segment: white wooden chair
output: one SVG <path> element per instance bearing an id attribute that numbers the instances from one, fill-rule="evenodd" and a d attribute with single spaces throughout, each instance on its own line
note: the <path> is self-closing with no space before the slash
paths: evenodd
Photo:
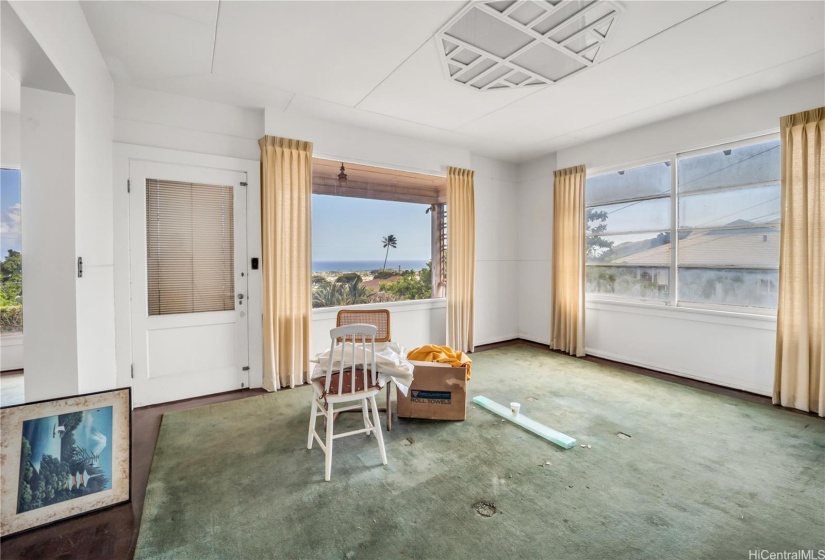
<path id="1" fill-rule="evenodd" d="M 311 450 L 314 438 L 325 453 L 325 480 L 330 481 L 331 474 L 333 439 L 364 433 L 369 434 L 374 433 L 378 443 L 382 463 L 386 466 L 387 460 L 375 397 L 380 392 L 375 359 L 375 337 L 377 330 L 376 326 L 364 324 L 353 324 L 335 328 L 330 330 L 331 342 L 330 353 L 325 376 L 312 382 L 312 406 L 308 437 L 307 448 Z M 333 429 L 335 413 L 356 409 L 362 409 L 364 428 L 335 435 Z M 321 440 L 316 430 L 316 422 L 319 410 L 326 420 L 325 441 Z M 337 348 L 340 348 L 340 362 L 335 369 L 334 360 Z M 334 408 L 337 405 L 349 403 L 360 400 L 359 404 Z M 372 352 L 372 358 L 368 363 L 367 352 L 368 346 Z M 368 408 L 372 407 L 373 421 L 370 421 Z"/>
<path id="2" fill-rule="evenodd" d="M 336 327 L 346 326 L 352 324 L 363 324 L 374 325 L 377 329 L 377 333 L 374 339 L 377 342 L 389 342 L 391 338 L 390 310 L 386 309 L 351 309 L 343 308 L 337 313 L 336 320 Z M 389 379 L 386 384 L 386 408 L 379 407 L 379 412 L 386 411 L 387 415 L 387 427 L 388 433 L 392 428 L 392 393 L 391 391 L 392 383 Z"/>

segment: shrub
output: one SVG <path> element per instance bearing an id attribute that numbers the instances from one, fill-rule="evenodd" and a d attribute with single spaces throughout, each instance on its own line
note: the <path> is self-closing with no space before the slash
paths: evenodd
<path id="1" fill-rule="evenodd" d="M 0 307 L 0 331 L 5 333 L 22 332 L 23 326 L 23 305 L 13 305 L 9 306 Z"/>

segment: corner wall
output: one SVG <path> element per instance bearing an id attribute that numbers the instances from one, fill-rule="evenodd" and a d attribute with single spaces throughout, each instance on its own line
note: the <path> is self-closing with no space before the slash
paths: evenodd
<path id="1" fill-rule="evenodd" d="M 545 156 L 522 164 L 519 168 L 517 250 L 518 262 L 518 337 L 543 344 L 550 344 L 550 305 L 552 241 L 553 191 L 553 173 L 556 168 L 556 153 Z"/>

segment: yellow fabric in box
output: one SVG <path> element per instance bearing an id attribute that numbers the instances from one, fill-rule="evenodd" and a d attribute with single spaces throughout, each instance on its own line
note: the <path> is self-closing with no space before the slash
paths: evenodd
<path id="1" fill-rule="evenodd" d="M 471 375 L 471 368 L 472 360 L 464 353 L 446 346 L 430 345 L 426 345 L 414 349 L 409 352 L 407 356 L 408 360 L 443 363 L 449 364 L 453 367 L 461 367 L 466 365 L 466 378 L 469 382 Z"/>

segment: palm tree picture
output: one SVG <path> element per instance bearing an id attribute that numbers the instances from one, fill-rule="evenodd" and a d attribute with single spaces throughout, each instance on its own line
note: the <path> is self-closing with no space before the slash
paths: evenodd
<path id="1" fill-rule="evenodd" d="M 382 242 L 383 246 L 386 250 L 384 265 L 383 264 L 382 270 L 385 270 L 388 254 L 390 248 L 397 248 L 397 238 L 391 234 L 387 236 L 382 238 Z"/>

